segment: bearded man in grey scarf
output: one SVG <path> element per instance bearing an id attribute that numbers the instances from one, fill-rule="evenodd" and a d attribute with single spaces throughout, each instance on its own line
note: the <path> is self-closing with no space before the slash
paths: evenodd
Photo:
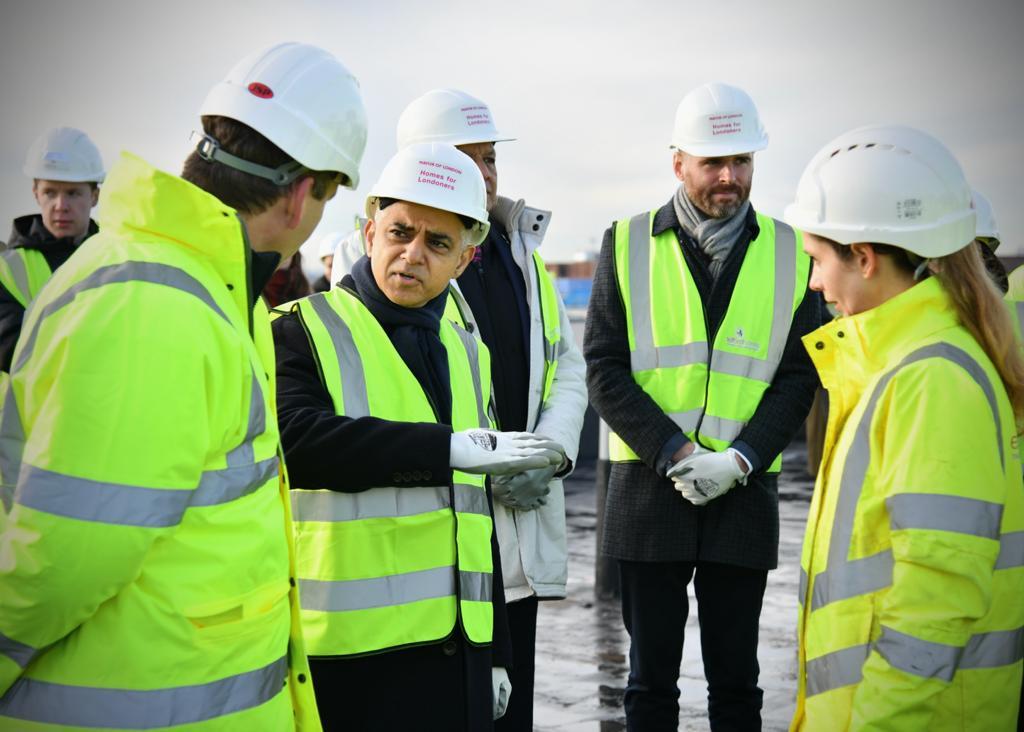
<path id="1" fill-rule="evenodd" d="M 762 693 L 758 685 L 758 623 L 768 572 L 778 564 L 778 456 L 803 423 L 819 381 L 800 338 L 820 325 L 820 300 L 808 290 L 810 263 L 793 228 L 754 210 L 749 202 L 755 154 L 768 143 L 752 98 L 738 88 L 712 82 L 689 92 L 679 105 L 672 140 L 674 172 L 681 185 L 665 205 L 616 222 L 606 232 L 593 284 L 583 345 L 591 404 L 614 433 L 609 441 L 610 461 L 601 553 L 618 561 L 623 620 L 630 637 L 630 674 L 624 697 L 627 729 L 657 732 L 679 729 L 678 677 L 688 611 L 687 586 L 693 581 L 708 694 L 708 716 L 711 730 L 760 730 Z"/>

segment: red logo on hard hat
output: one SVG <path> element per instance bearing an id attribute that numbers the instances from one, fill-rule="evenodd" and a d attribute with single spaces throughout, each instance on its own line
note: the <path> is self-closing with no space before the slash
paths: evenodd
<path id="1" fill-rule="evenodd" d="M 271 99 L 274 95 L 273 91 L 267 86 L 259 82 L 253 82 L 248 86 L 248 90 L 254 95 L 263 99 Z"/>

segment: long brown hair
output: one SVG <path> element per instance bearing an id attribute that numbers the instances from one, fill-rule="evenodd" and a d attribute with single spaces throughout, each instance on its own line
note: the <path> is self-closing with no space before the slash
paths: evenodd
<path id="1" fill-rule="evenodd" d="M 1005 388 L 1014 412 L 1018 434 L 1024 430 L 1024 355 L 1021 348 L 1021 341 L 1002 295 L 987 270 L 976 241 L 949 255 L 932 259 L 929 265 L 929 273 L 936 278 L 950 297 L 960 324 L 970 332 L 994 365 Z M 903 249 L 885 244 L 870 244 L 877 254 L 890 256 L 898 269 L 913 273 L 921 263 L 921 259 Z M 841 259 L 848 262 L 853 256 L 850 247 L 828 240 Z"/>

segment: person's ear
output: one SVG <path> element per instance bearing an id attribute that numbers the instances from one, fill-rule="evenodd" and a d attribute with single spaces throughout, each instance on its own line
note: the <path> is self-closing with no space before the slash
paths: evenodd
<path id="1" fill-rule="evenodd" d="M 466 246 L 460 255 L 453 279 L 458 278 L 469 264 L 475 254 L 477 247 L 475 246 Z"/>
<path id="2" fill-rule="evenodd" d="M 287 229 L 294 229 L 298 227 L 303 218 L 304 210 L 308 200 L 312 195 L 314 180 L 311 176 L 306 176 L 297 181 L 286 198 L 286 206 L 284 211 Z"/>
<path id="3" fill-rule="evenodd" d="M 98 186 L 92 186 L 91 189 L 91 207 L 95 207 L 97 205 L 98 201 L 99 190 Z"/>
<path id="4" fill-rule="evenodd" d="M 673 154 L 673 170 L 676 177 L 679 181 L 683 182 L 683 163 L 685 154 L 677 150 Z"/>
<path id="5" fill-rule="evenodd" d="M 367 257 L 371 257 L 371 255 L 373 244 L 373 239 L 375 232 L 375 222 L 373 218 L 369 218 L 364 227 L 364 236 L 365 248 Z"/>
<path id="6" fill-rule="evenodd" d="M 879 255 L 870 243 L 855 243 L 850 245 L 850 249 L 853 255 L 855 263 L 861 274 L 864 279 L 869 279 L 873 277 L 878 273 L 879 263 Z"/>

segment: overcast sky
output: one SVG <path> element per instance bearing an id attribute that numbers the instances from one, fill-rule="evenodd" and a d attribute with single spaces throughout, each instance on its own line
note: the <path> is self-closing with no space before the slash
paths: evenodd
<path id="1" fill-rule="evenodd" d="M 393 151 L 396 120 L 407 102 L 431 88 L 455 86 L 490 104 L 499 129 L 519 139 L 498 145 L 499 193 L 554 211 L 542 251 L 549 260 L 569 260 L 577 251 L 596 248 L 610 221 L 664 204 L 675 188 L 668 145 L 676 105 L 689 89 L 715 79 L 745 88 L 757 104 L 770 137 L 769 148 L 756 156 L 752 201 L 757 209 L 778 217 L 791 198 L 802 169 L 821 145 L 849 128 L 873 122 L 894 122 L 923 128 L 943 140 L 959 158 L 971 183 L 991 199 L 1004 240 L 1000 253 L 1024 253 L 1024 207 L 1021 202 L 1024 161 L 1024 4 L 1017 0 L 868 0 L 857 2 L 533 2 L 344 2 L 302 1 L 196 2 L 0 1 L 0 80 L 3 104 L 0 141 L 0 226 L 36 207 L 21 169 L 25 151 L 42 129 L 58 125 L 78 126 L 94 138 L 109 165 L 126 149 L 169 171 L 179 172 L 204 94 L 245 54 L 280 41 L 295 40 L 317 44 L 335 53 L 360 79 L 371 125 L 359 191 L 338 193 L 316 234 L 349 227 L 370 186 Z"/>

